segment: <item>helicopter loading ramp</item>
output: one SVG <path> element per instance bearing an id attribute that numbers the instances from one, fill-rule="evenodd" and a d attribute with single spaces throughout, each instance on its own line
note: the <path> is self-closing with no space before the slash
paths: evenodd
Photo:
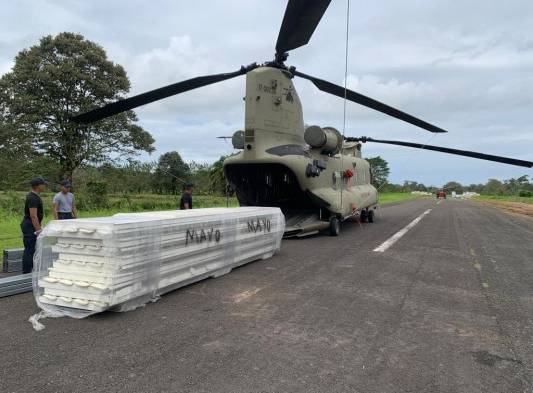
<path id="1" fill-rule="evenodd" d="M 285 214 L 286 224 L 285 231 L 283 237 L 285 238 L 300 237 L 304 237 L 316 234 L 320 231 L 327 229 L 329 226 L 329 222 L 321 220 L 318 213 L 299 213 L 295 214 Z"/>

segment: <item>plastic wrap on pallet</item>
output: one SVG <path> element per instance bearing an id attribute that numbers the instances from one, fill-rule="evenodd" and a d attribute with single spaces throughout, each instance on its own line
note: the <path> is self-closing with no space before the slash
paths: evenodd
<path id="1" fill-rule="evenodd" d="M 66 316 L 81 318 L 103 310 L 125 311 L 137 308 L 165 293 L 184 285 L 209 277 L 215 277 L 230 272 L 232 268 L 254 260 L 267 258 L 279 249 L 285 226 L 284 216 L 278 208 L 258 207 L 220 208 L 138 213 L 121 213 L 111 217 L 53 221 L 46 226 L 38 239 L 34 263 L 33 288 L 36 302 L 43 311 L 42 316 Z"/>

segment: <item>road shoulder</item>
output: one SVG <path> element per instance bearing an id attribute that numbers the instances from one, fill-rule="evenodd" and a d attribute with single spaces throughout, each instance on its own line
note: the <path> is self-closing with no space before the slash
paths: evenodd
<path id="1" fill-rule="evenodd" d="M 496 208 L 504 211 L 504 212 L 529 218 L 529 219 L 533 219 L 533 204 L 524 203 L 522 202 L 500 201 L 480 200 L 473 200 L 477 203 L 494 208 Z"/>

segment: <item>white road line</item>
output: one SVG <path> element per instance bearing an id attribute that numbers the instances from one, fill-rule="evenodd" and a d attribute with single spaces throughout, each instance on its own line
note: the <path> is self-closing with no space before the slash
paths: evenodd
<path id="1" fill-rule="evenodd" d="M 429 214 L 432 209 L 428 209 L 416 218 L 406 226 L 392 236 L 379 246 L 372 251 L 376 252 L 384 252 L 389 248 L 419 222 L 425 215 Z"/>

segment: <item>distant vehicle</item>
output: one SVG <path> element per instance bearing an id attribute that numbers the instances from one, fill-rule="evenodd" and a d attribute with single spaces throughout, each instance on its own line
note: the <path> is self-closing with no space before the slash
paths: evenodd
<path id="1" fill-rule="evenodd" d="M 436 195 L 437 197 L 437 199 L 446 199 L 446 192 L 443 190 L 439 190 Z"/>

